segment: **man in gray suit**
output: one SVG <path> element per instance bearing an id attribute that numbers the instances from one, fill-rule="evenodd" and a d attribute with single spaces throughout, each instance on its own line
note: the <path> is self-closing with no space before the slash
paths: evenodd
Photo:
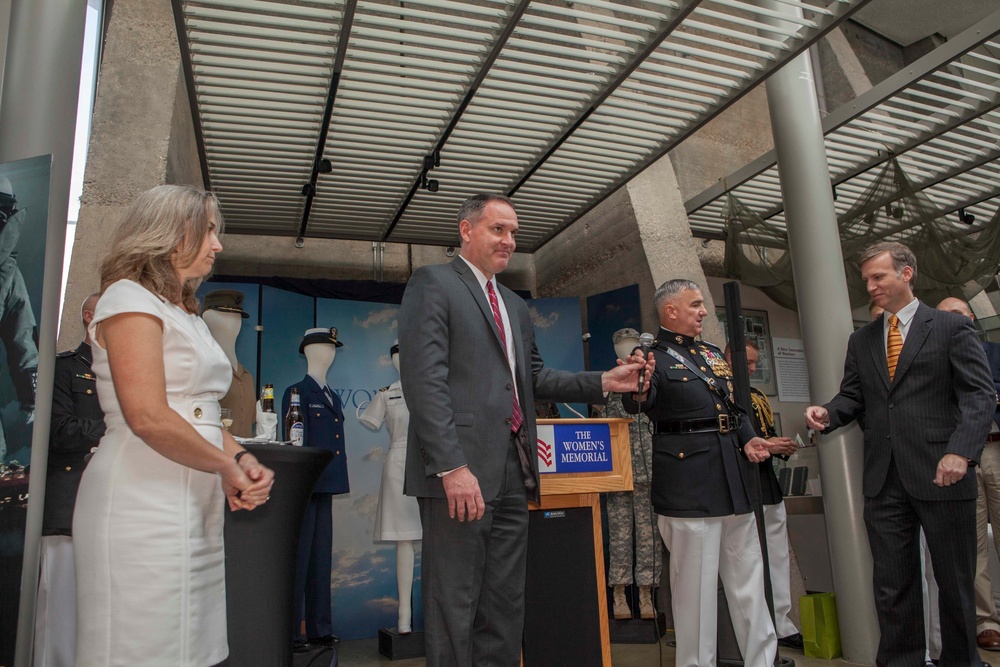
<path id="1" fill-rule="evenodd" d="M 609 372 L 570 373 L 546 368 L 536 349 L 531 319 L 525 302 L 494 278 L 506 268 L 515 248 L 518 218 L 510 199 L 499 195 L 476 195 L 461 205 L 458 215 L 462 254 L 450 264 L 418 268 L 408 282 L 399 313 L 400 375 L 410 414 L 404 493 L 418 498 L 423 529 L 422 576 L 427 664 L 431 667 L 518 666 L 523 628 L 528 500 L 539 500 L 534 400 L 603 402 L 607 391 L 635 392 L 640 369 L 648 365 L 647 378 L 655 364 L 645 364 L 639 354 Z"/>
<path id="2" fill-rule="evenodd" d="M 885 309 L 882 316 L 850 335 L 841 390 L 827 405 L 806 408 L 806 425 L 827 432 L 848 424 L 864 413 L 864 516 L 874 563 L 873 584 L 881 634 L 876 664 L 906 667 L 918 667 L 924 663 L 924 649 L 918 532 L 922 526 L 933 562 L 938 583 L 942 638 L 941 665 L 977 667 L 982 664 L 977 651 L 973 583 L 976 559 L 976 465 L 983 448 L 995 408 L 995 392 L 983 348 L 970 321 L 960 315 L 934 310 L 914 298 L 912 285 L 917 271 L 915 255 L 903 244 L 883 242 L 866 249 L 859 260 L 862 277 L 875 303 Z"/>

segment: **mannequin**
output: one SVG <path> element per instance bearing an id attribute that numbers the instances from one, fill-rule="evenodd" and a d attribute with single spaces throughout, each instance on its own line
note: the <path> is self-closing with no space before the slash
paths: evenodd
<path id="1" fill-rule="evenodd" d="M 396 570 L 399 606 L 398 611 L 398 633 L 409 634 L 412 630 L 412 587 L 414 575 L 414 540 L 420 540 L 422 536 L 419 509 L 416 499 L 403 494 L 407 434 L 409 415 L 403 396 L 399 380 L 379 391 L 359 419 L 361 423 L 375 430 L 379 429 L 384 421 L 390 433 L 390 446 L 383 468 L 374 535 L 374 541 L 394 541 L 396 545 Z M 399 367 L 398 344 L 394 344 L 390 350 L 393 365 L 398 373 Z"/>
<path id="2" fill-rule="evenodd" d="M 299 350 L 307 359 L 307 375 L 299 382 L 287 388 L 283 395 L 280 416 L 288 413 L 292 388 L 298 390 L 303 418 L 303 446 L 326 449 L 334 455 L 314 487 L 307 506 L 300 535 L 296 571 L 295 607 L 292 621 L 294 648 L 298 652 L 309 650 L 312 645 L 331 646 L 340 640 L 332 634 L 331 590 L 332 542 L 332 496 L 350 492 L 344 436 L 344 418 L 340 397 L 327 386 L 327 374 L 336 356 L 337 348 L 344 345 L 337 338 L 337 328 L 310 328 L 304 334 Z M 301 622 L 304 617 L 307 637 L 301 637 Z"/>
<path id="3" fill-rule="evenodd" d="M 243 293 L 236 290 L 221 289 L 212 291 L 205 296 L 202 312 L 202 316 L 213 337 L 228 357 L 233 373 L 232 380 L 229 391 L 220 401 L 220 407 L 231 409 L 233 423 L 228 430 L 235 436 L 249 438 L 253 436 L 253 428 L 255 420 L 256 389 L 253 377 L 237 359 L 236 344 L 243 322 L 250 315 L 242 309 Z"/>
<path id="4" fill-rule="evenodd" d="M 206 310 L 202 316 L 212 335 L 226 354 L 231 366 L 235 371 L 240 365 L 236 355 L 236 341 L 242 326 L 242 318 L 237 314 L 224 312 L 216 310 Z"/>
<path id="5" fill-rule="evenodd" d="M 639 589 L 639 617 L 646 619 L 656 618 L 652 599 L 652 587 L 660 580 L 661 558 L 660 539 L 650 500 L 650 476 L 652 461 L 651 441 L 645 416 L 627 414 L 622 406 L 620 394 L 609 394 L 606 416 L 610 418 L 628 417 L 634 420 L 629 426 L 633 473 L 633 492 L 607 493 L 607 502 L 610 555 L 608 571 L 608 585 L 613 587 L 613 612 L 616 620 L 634 617 L 624 590 L 627 585 L 637 584 Z M 615 351 L 619 359 L 625 360 L 639 344 L 639 335 L 634 329 L 626 328 L 615 332 L 613 339 Z M 635 530 L 635 572 L 633 578 L 633 526 Z"/>

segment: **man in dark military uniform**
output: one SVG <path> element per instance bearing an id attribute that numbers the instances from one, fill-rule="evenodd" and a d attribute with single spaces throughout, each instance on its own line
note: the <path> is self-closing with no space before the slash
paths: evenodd
<path id="1" fill-rule="evenodd" d="M 58 354 L 55 365 L 49 451 L 43 519 L 40 579 L 36 613 L 35 664 L 50 667 L 72 666 L 75 660 L 76 636 L 76 593 L 72 536 L 72 521 L 78 487 L 90 453 L 98 444 L 105 431 L 104 417 L 96 392 L 96 379 L 91 370 L 91 340 L 88 332 L 84 341 L 74 350 Z M 82 305 L 82 317 L 85 329 L 92 320 L 99 295 L 91 294 Z"/>
<path id="2" fill-rule="evenodd" d="M 707 313 L 699 286 L 692 281 L 680 279 L 666 282 L 655 292 L 654 301 L 661 326 L 653 351 L 656 363 L 647 397 L 639 403 L 634 394 L 621 397 L 628 412 L 644 411 L 654 424 L 651 498 L 661 535 L 671 555 L 669 569 L 678 664 L 712 667 L 716 661 L 717 582 L 720 576 L 726 591 L 734 630 L 746 665 L 772 665 L 776 652 L 776 637 L 764 596 L 762 559 L 749 492 L 748 459 L 755 463 L 767 459 L 767 443 L 755 434 L 746 414 L 732 402 L 732 373 L 719 347 L 697 340 Z"/>
<path id="3" fill-rule="evenodd" d="M 802 650 L 803 639 L 790 617 L 791 607 L 791 572 L 789 546 L 787 532 L 787 516 L 782 494 L 771 459 L 758 463 L 767 540 L 769 569 L 773 594 L 774 616 L 779 645 Z M 786 460 L 798 450 L 795 440 L 777 435 L 774 423 L 774 414 L 767 395 L 751 386 L 749 415 L 755 433 L 768 441 L 770 455 Z M 746 347 L 748 375 L 753 375 L 759 360 L 759 350 L 752 341 L 746 339 Z M 730 346 L 726 344 L 725 353 L 727 362 L 732 363 Z"/>

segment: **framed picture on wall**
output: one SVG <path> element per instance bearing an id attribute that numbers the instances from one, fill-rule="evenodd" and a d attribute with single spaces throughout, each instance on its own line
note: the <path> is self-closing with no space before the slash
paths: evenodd
<path id="1" fill-rule="evenodd" d="M 744 333 L 745 338 L 755 344 L 759 351 L 759 359 L 755 371 L 750 377 L 750 384 L 769 396 L 777 395 L 773 356 L 767 312 L 762 310 L 743 309 Z M 725 337 L 728 344 L 728 333 L 726 313 L 725 308 L 717 308 L 716 313 Z"/>

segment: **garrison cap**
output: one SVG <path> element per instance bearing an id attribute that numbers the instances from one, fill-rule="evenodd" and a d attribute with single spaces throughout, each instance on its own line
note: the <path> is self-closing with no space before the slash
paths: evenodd
<path id="1" fill-rule="evenodd" d="M 320 327 L 307 329 L 300 344 L 299 352 L 303 353 L 306 346 L 312 344 L 332 344 L 338 347 L 344 346 L 342 342 L 338 341 L 338 331 L 336 327 Z"/>
<path id="2" fill-rule="evenodd" d="M 629 338 L 640 339 L 640 334 L 635 329 L 629 328 L 624 328 L 617 331 L 613 334 L 613 344 L 617 344 L 623 340 Z"/>
<path id="3" fill-rule="evenodd" d="M 243 310 L 242 305 L 245 297 L 244 293 L 237 290 L 227 289 L 220 289 L 209 292 L 205 295 L 202 306 L 202 314 L 208 310 L 217 310 L 221 312 L 234 313 L 241 314 L 242 318 L 249 318 L 249 314 Z"/>

